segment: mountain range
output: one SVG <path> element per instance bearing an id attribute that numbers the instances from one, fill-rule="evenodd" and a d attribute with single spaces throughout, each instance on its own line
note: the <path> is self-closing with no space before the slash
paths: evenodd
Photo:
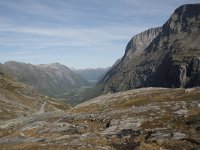
<path id="1" fill-rule="evenodd" d="M 47 95 L 56 98 L 62 99 L 65 101 L 71 102 L 71 97 L 67 95 L 70 95 L 72 91 L 77 90 L 81 88 L 88 87 L 92 86 L 91 85 L 87 80 L 72 71 L 67 67 L 58 63 L 51 64 L 35 65 L 18 62 L 13 61 L 9 61 L 1 65 L 2 70 L 6 71 L 14 80 L 33 86 L 35 89 L 45 95 Z"/>
<path id="2" fill-rule="evenodd" d="M 109 69 L 109 67 L 105 68 L 96 68 L 80 69 L 78 70 L 74 69 L 73 71 L 78 74 L 85 78 L 86 80 L 92 83 L 97 83 L 100 79 L 101 81 L 101 79 Z"/>

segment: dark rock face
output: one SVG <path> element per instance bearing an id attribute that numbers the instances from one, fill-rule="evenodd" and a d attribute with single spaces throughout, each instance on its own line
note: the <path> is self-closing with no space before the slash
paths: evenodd
<path id="1" fill-rule="evenodd" d="M 160 28 L 150 29 L 139 34 L 133 37 L 128 44 L 126 49 L 125 54 L 119 63 L 110 69 L 104 77 L 99 83 L 104 84 L 104 92 L 115 92 L 127 90 L 136 88 L 145 87 L 192 87 L 200 85 L 200 50 L 199 46 L 200 40 L 200 4 L 190 4 L 188 5 L 184 5 L 176 9 L 167 22 Z"/>

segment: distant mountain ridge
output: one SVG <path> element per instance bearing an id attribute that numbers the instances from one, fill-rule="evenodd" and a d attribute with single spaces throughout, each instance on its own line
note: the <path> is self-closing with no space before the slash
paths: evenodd
<path id="1" fill-rule="evenodd" d="M 110 69 L 99 83 L 99 84 L 103 84 L 103 92 L 114 92 L 123 91 L 136 88 L 145 87 L 191 87 L 200 85 L 200 49 L 199 45 L 200 41 L 200 4 L 187 4 L 189 5 L 184 5 L 176 9 L 167 22 L 161 27 L 150 29 L 139 34 L 133 37 L 126 47 L 125 53 L 119 63 Z"/>
<path id="2" fill-rule="evenodd" d="M 101 79 L 109 69 L 109 67 L 105 68 L 92 68 L 82 69 L 74 70 L 74 72 L 80 75 L 86 79 L 88 81 L 93 83 L 97 83 L 100 79 L 101 81 Z"/>
<path id="3" fill-rule="evenodd" d="M 4 63 L 3 65 L 5 69 L 6 68 L 13 78 L 17 81 L 18 81 L 31 85 L 37 90 L 46 95 L 56 97 L 65 94 L 70 93 L 72 89 L 73 90 L 82 86 L 86 86 L 90 85 L 90 83 L 84 79 L 84 78 L 77 74 L 72 71 L 67 67 L 58 63 L 51 64 L 35 65 L 18 62 L 12 61 Z"/>

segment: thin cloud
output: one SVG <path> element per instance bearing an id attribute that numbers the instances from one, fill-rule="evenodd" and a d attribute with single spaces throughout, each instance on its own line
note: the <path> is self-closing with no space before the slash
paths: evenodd
<path id="1" fill-rule="evenodd" d="M 131 36 L 135 33 L 137 33 L 144 30 L 146 28 L 144 27 L 129 27 L 131 26 L 121 27 L 123 26 L 117 27 L 113 26 L 113 27 L 91 28 L 45 28 L 35 27 L 37 28 L 31 27 L 10 27 L 7 24 L 5 28 L 1 26 L 0 31 L 0 33 L 5 32 L 9 33 L 13 36 L 11 37 L 1 37 L 0 45 L 7 45 L 5 44 L 11 45 L 15 45 L 19 42 L 20 46 L 22 44 L 26 44 L 30 43 L 35 44 L 35 48 L 37 46 L 41 47 L 42 46 L 48 46 L 52 45 L 57 46 L 93 46 L 99 44 L 103 44 L 115 41 L 126 40 L 130 39 Z M 17 37 L 12 35 L 17 35 L 18 35 L 18 39 Z M 132 30 L 131 34 L 128 32 Z"/>
<path id="2" fill-rule="evenodd" d="M 32 62 L 37 59 L 37 62 L 44 63 L 52 62 L 57 60 L 61 61 L 67 65 L 73 67 L 73 66 L 86 68 L 88 66 L 92 63 L 92 65 L 101 65 L 99 64 L 110 66 L 117 59 L 123 55 L 127 43 L 133 35 L 152 27 L 160 26 L 167 20 L 174 9 L 179 6 L 186 3 L 198 3 L 200 0 L 172 0 L 164 1 L 156 0 L 152 1 L 144 0 L 76 0 L 34 0 L 30 1 L 24 0 L 2 0 L 0 3 L 0 59 L 4 61 L 11 59 Z M 75 60 L 75 57 L 84 60 L 85 64 Z M 95 60 L 95 62 L 89 62 L 85 60 Z M 106 59 L 102 62 L 102 58 Z M 102 66 L 94 66 L 98 68 Z M 45 60 L 43 58 L 45 54 Z"/>

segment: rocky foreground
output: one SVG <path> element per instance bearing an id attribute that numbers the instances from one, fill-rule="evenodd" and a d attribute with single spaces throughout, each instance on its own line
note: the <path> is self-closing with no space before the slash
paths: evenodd
<path id="1" fill-rule="evenodd" d="M 25 150 L 50 149 L 82 149 L 113 150 L 130 149 L 143 150 L 160 149 L 164 150 L 167 149 L 171 150 L 176 149 L 200 149 L 200 88 L 183 89 L 149 88 L 140 89 L 101 96 L 65 111 L 60 111 L 37 113 L 24 117 L 8 120 L 0 121 L 0 149 L 4 150 L 15 149 Z"/>

